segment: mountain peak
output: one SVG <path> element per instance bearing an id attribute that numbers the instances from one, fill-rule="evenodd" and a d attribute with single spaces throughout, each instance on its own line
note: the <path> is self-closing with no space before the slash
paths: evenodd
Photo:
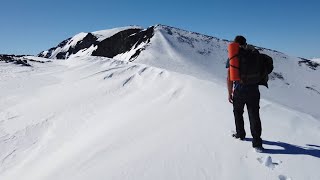
<path id="1" fill-rule="evenodd" d="M 154 46 L 164 45 L 164 44 L 168 43 L 172 45 L 177 45 L 172 49 L 181 48 L 192 48 L 188 51 L 195 51 L 195 54 L 208 55 L 221 50 L 222 49 L 226 53 L 226 46 L 230 41 L 211 36 L 206 35 L 195 32 L 189 31 L 163 24 L 156 24 L 145 29 L 141 26 L 133 25 L 91 32 L 82 32 L 61 42 L 57 46 L 42 52 L 37 56 L 53 59 L 66 59 L 78 56 L 88 55 L 108 57 L 112 58 L 116 57 L 122 60 L 132 61 L 138 58 L 141 52 L 145 50 L 149 45 Z M 280 52 L 260 47 L 256 47 L 261 51 L 266 52 L 271 52 L 283 57 L 287 57 L 286 55 Z M 150 42 L 155 41 L 154 44 Z"/>

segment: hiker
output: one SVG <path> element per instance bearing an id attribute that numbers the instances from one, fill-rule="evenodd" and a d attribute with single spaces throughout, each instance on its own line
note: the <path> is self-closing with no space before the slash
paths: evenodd
<path id="1" fill-rule="evenodd" d="M 232 65 L 230 63 L 231 60 L 228 59 L 227 63 L 228 73 L 227 81 L 228 93 L 228 98 L 229 102 L 233 104 L 233 109 L 235 121 L 236 131 L 232 136 L 237 139 L 244 140 L 246 136 L 246 133 L 244 127 L 244 118 L 243 120 L 244 106 L 246 105 L 249 117 L 251 134 L 253 138 L 252 142 L 252 146 L 258 151 L 263 150 L 262 144 L 261 133 L 262 131 L 259 110 L 260 109 L 259 104 L 260 100 L 259 83 L 248 84 L 244 83 L 242 79 L 234 80 L 230 79 L 230 71 Z M 233 43 L 238 43 L 239 51 L 236 56 L 240 59 L 238 55 L 242 49 L 253 53 L 260 53 L 252 46 L 247 44 L 245 37 L 241 36 L 236 36 Z"/>

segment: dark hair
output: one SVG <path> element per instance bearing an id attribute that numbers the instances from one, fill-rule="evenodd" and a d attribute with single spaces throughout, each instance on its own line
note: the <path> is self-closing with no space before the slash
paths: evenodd
<path id="1" fill-rule="evenodd" d="M 246 38 L 240 35 L 239 35 L 235 37 L 234 42 L 239 43 L 241 45 L 246 45 Z"/>

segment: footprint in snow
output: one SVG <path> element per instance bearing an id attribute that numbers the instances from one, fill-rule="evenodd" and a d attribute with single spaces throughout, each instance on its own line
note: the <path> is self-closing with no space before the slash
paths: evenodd
<path id="1" fill-rule="evenodd" d="M 287 177 L 283 175 L 280 175 L 278 176 L 279 180 L 292 180 L 292 179 Z"/>
<path id="2" fill-rule="evenodd" d="M 272 156 L 266 156 L 268 157 L 260 157 L 256 159 L 261 163 L 259 164 L 261 164 L 271 169 L 273 169 L 281 163 L 282 163 L 281 161 L 275 162 L 274 163 L 271 157 Z"/>

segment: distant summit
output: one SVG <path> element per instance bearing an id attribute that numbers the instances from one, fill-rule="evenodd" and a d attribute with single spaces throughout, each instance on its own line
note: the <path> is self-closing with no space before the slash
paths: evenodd
<path id="1" fill-rule="evenodd" d="M 203 40 L 203 39 L 209 43 L 213 39 L 218 40 L 220 39 L 209 36 L 198 34 L 200 33 L 191 32 L 176 28 L 168 26 L 157 24 L 159 25 L 152 26 L 145 29 L 139 26 L 130 26 L 98 31 L 86 33 L 83 32 L 76 35 L 61 42 L 55 47 L 49 49 L 38 54 L 39 57 L 54 59 L 66 59 L 72 57 L 87 56 L 85 55 L 99 56 L 113 58 L 118 55 L 122 55 L 126 54 L 126 60 L 132 61 L 138 57 L 141 51 L 143 51 L 150 43 L 155 33 L 164 33 L 168 35 L 178 34 L 180 36 L 176 38 L 178 38 L 181 43 L 188 43 L 192 46 L 192 41 L 199 41 Z M 199 53 L 207 53 L 204 51 Z"/>
<path id="2" fill-rule="evenodd" d="M 153 35 L 153 26 L 145 30 L 138 26 L 129 26 L 127 27 L 115 28 L 113 29 L 97 31 L 89 33 L 80 33 L 71 38 L 69 38 L 63 41 L 56 46 L 46 51 L 41 52 L 38 56 L 41 57 L 53 59 L 66 59 L 71 57 L 75 57 L 89 55 L 107 57 L 112 58 L 117 55 L 129 51 L 133 46 L 137 47 L 142 44 L 147 44 L 150 40 Z M 141 49 L 136 49 L 136 53 L 129 58 L 132 59 L 138 55 Z"/>

